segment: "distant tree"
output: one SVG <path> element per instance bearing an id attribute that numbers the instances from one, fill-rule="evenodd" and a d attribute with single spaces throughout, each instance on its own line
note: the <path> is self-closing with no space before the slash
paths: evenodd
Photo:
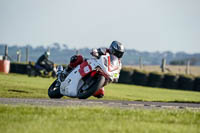
<path id="1" fill-rule="evenodd" d="M 172 65 L 185 65 L 186 64 L 185 60 L 172 60 L 172 62 L 171 60 L 169 64 Z"/>
<path id="2" fill-rule="evenodd" d="M 194 57 L 185 59 L 174 60 L 170 61 L 170 65 L 186 65 L 188 60 L 189 62 L 190 60 L 190 65 L 197 65 L 200 60 Z"/>
<path id="3" fill-rule="evenodd" d="M 160 65 L 160 61 L 161 61 L 163 57 L 166 58 L 166 64 L 177 65 L 186 65 L 187 61 L 190 60 L 190 64 L 192 65 L 196 65 L 200 66 L 200 53 L 190 54 L 185 53 L 183 52 L 173 53 L 169 51 L 163 52 L 156 52 L 138 51 L 134 49 L 127 49 L 122 59 L 122 64 L 125 65 L 139 65 L 140 63 L 138 59 L 140 58 L 141 56 L 143 65 Z M 12 61 L 17 61 L 16 52 L 19 48 L 20 49 L 22 54 L 21 57 L 21 61 L 24 62 L 26 61 L 26 49 L 28 46 L 29 52 L 29 60 L 32 61 L 37 61 L 38 57 L 42 54 L 49 48 L 51 52 L 50 59 L 56 63 L 61 64 L 70 62 L 69 61 L 71 56 L 75 54 L 78 49 L 80 55 L 81 54 L 87 58 L 91 57 L 89 48 L 83 48 L 79 49 L 69 48 L 68 45 L 64 44 L 60 44 L 55 42 L 50 45 L 47 46 L 49 47 L 42 46 L 33 47 L 30 44 L 25 46 L 13 45 L 8 45 L 8 54 L 12 59 Z M 0 55 L 4 55 L 5 44 L 0 44 Z"/>

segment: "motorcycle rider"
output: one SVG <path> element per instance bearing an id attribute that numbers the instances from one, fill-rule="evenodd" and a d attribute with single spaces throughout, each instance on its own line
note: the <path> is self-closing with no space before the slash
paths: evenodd
<path id="1" fill-rule="evenodd" d="M 50 52 L 48 51 L 47 50 L 44 54 L 39 57 L 36 63 L 35 68 L 40 71 L 41 70 L 47 70 L 45 71 L 49 72 L 51 68 L 52 67 L 48 65 L 53 63 L 47 58 L 50 56 Z"/>
<path id="2" fill-rule="evenodd" d="M 90 54 L 95 57 L 98 58 L 99 58 L 103 55 L 107 55 L 105 54 L 108 53 L 114 55 L 119 59 L 120 65 L 121 67 L 121 63 L 120 60 L 122 57 L 124 53 L 124 47 L 121 43 L 117 41 L 113 41 L 110 46 L 109 48 L 104 48 L 92 49 L 91 53 Z M 82 55 L 75 55 L 73 56 L 72 56 L 70 60 L 70 64 L 68 66 L 64 71 L 58 68 L 57 74 L 58 76 L 58 80 L 59 82 L 63 81 L 68 74 L 78 65 L 82 63 L 84 60 Z M 96 94 L 92 95 L 98 98 L 102 98 L 104 95 L 104 88 L 105 87 L 101 88 L 96 92 L 94 93 Z M 116 81 L 119 79 L 115 79 Z"/>

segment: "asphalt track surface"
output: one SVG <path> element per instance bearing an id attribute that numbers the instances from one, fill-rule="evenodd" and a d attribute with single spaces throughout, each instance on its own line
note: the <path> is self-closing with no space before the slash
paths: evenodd
<path id="1" fill-rule="evenodd" d="M 140 109 L 196 109 L 200 110 L 200 103 L 185 103 L 167 102 L 152 102 L 134 101 L 128 101 L 110 100 L 98 100 L 100 99 L 94 100 L 88 100 L 70 99 L 40 99 L 14 98 L 0 98 L 0 104 L 4 104 L 21 105 L 26 105 L 45 106 L 67 106 L 65 107 L 74 106 L 100 106 L 113 107 L 120 108 L 135 109 L 139 108 Z"/>

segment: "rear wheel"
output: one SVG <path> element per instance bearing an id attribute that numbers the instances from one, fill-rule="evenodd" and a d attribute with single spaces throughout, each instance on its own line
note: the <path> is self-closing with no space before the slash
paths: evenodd
<path id="1" fill-rule="evenodd" d="M 91 80 L 88 78 L 85 82 L 83 86 L 79 89 L 77 96 L 79 99 L 86 99 L 95 93 L 99 88 L 103 87 L 103 86 L 105 82 L 105 77 L 101 75 L 96 75 L 94 78 L 93 76 Z M 90 81 L 87 81 L 88 80 Z"/>
<path id="2" fill-rule="evenodd" d="M 29 77 L 34 76 L 36 76 L 36 72 L 34 68 L 35 67 L 33 67 L 29 65 L 27 68 L 27 73 Z"/>
<path id="3" fill-rule="evenodd" d="M 60 92 L 60 87 L 55 86 L 57 82 L 57 80 L 55 80 L 51 85 L 48 90 L 48 96 L 51 98 L 61 98 L 63 96 Z"/>

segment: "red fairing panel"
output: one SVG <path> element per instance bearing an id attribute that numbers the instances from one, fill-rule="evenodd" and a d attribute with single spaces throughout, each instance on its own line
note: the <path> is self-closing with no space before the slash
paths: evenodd
<path id="1" fill-rule="evenodd" d="M 88 73 L 92 71 L 92 69 L 90 65 L 89 65 L 87 61 L 84 61 L 84 62 L 80 64 L 80 68 L 79 71 L 81 76 L 83 77 L 88 74 Z"/>

